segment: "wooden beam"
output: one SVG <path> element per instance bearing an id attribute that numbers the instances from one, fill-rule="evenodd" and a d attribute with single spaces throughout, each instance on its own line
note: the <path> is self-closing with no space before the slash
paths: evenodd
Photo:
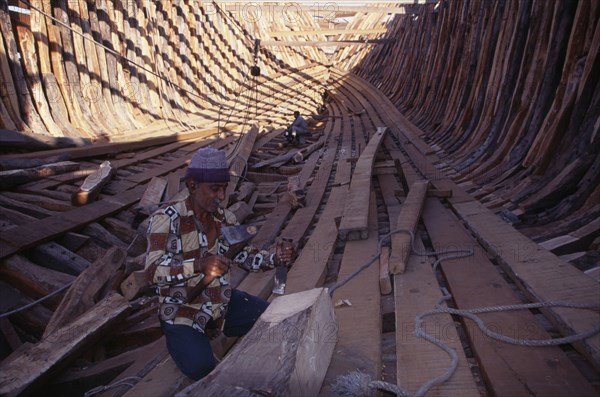
<path id="1" fill-rule="evenodd" d="M 503 221 L 488 209 L 478 202 L 469 202 L 453 203 L 449 200 L 459 216 L 469 227 L 484 247 L 492 253 L 503 268 L 532 300 L 542 302 L 552 302 L 559 301 L 583 304 L 597 304 L 600 300 L 600 290 L 597 282 L 574 267 L 566 264 L 555 255 L 544 249 Z M 549 308 L 543 310 L 550 320 L 566 335 L 588 331 L 598 324 L 598 315 L 586 310 L 579 310 L 567 308 Z M 600 334 L 573 344 L 600 369 Z"/>
<path id="2" fill-rule="evenodd" d="M 424 383 L 443 373 L 449 368 L 450 360 L 446 352 L 429 342 L 414 335 L 414 324 L 418 314 L 434 308 L 442 298 L 442 293 L 438 286 L 438 282 L 431 266 L 431 260 L 423 256 L 411 256 L 405 274 L 394 276 L 395 289 L 394 293 L 396 328 L 396 341 L 397 383 L 407 389 L 409 393 L 416 393 Z M 432 388 L 428 395 L 444 397 L 467 396 L 478 397 L 480 394 L 470 369 L 471 364 L 467 359 L 453 319 L 449 314 L 440 314 L 424 318 L 423 330 L 448 345 L 457 352 L 458 366 L 456 371 L 450 379 Z M 416 248 L 421 251 L 425 250 L 420 238 L 416 236 L 415 243 Z"/>
<path id="3" fill-rule="evenodd" d="M 2 367 L 0 373 L 0 394 L 5 394 L 9 396 L 14 396 L 31 392 L 45 380 L 52 376 L 60 367 L 74 357 L 108 329 L 126 315 L 130 308 L 129 304 L 121 295 L 113 293 L 100 302 L 74 322 L 58 329 L 53 333 L 32 347 L 28 351 Z"/>
<path id="4" fill-rule="evenodd" d="M 75 277 L 58 271 L 48 269 L 31 262 L 26 258 L 20 255 L 14 255 L 0 262 L 0 274 L 3 280 L 9 282 L 12 286 L 17 287 L 26 294 L 36 299 L 43 297 L 52 292 L 74 281 Z M 60 295 L 50 299 L 50 304 L 55 307 L 60 303 Z"/>
<path id="5" fill-rule="evenodd" d="M 261 41 L 261 45 L 267 47 L 302 47 L 306 46 L 317 47 L 324 47 L 362 45 L 376 45 L 392 43 L 395 39 L 372 39 L 368 40 L 348 40 L 326 41 L 272 41 L 274 40 Z"/>
<path id="6" fill-rule="evenodd" d="M 398 7 L 383 7 L 359 5 L 338 5 L 335 3 L 317 3 L 313 2 L 312 5 L 298 4 L 294 2 L 284 6 L 280 5 L 256 5 L 251 3 L 247 5 L 243 2 L 237 2 L 237 5 L 233 4 L 227 4 L 222 8 L 235 14 L 240 13 L 248 16 L 254 7 L 254 12 L 265 13 L 289 13 L 296 14 L 305 13 L 317 17 L 333 20 L 340 16 L 348 16 L 349 13 L 371 13 L 394 14 L 406 14 L 406 10 L 404 6 Z"/>
<path id="7" fill-rule="evenodd" d="M 288 37 L 293 36 L 312 35 L 316 35 L 320 34 L 325 35 L 357 34 L 372 34 L 385 33 L 388 31 L 387 28 L 377 28 L 375 29 L 317 29 L 309 30 L 287 31 L 273 31 L 269 32 L 269 36 L 274 37 Z"/>
<path id="8" fill-rule="evenodd" d="M 416 229 L 423 207 L 429 182 L 427 181 L 417 181 L 412 184 L 407 197 L 403 204 L 395 226 L 395 230 L 401 230 L 401 232 L 392 235 L 392 248 L 390 258 L 390 271 L 394 274 L 403 273 L 412 250 L 412 240 L 411 235 L 407 232 L 415 233 Z"/>
<path id="9" fill-rule="evenodd" d="M 36 222 L 16 227 L 9 233 L 3 233 L 0 239 L 0 259 L 47 241 L 67 232 L 80 228 L 89 223 L 122 210 L 127 206 L 133 204 L 138 201 L 142 193 L 145 189 L 145 185 L 140 185 L 117 196 L 110 197 L 93 203 L 87 206 L 74 209 L 74 210 L 47 217 Z"/>
<path id="10" fill-rule="evenodd" d="M 107 384 L 115 375 L 124 371 L 138 360 L 147 363 L 152 360 L 154 351 L 164 348 L 164 338 L 159 340 L 125 352 L 118 355 L 90 365 L 84 369 L 80 369 L 68 370 L 56 378 L 52 387 L 61 390 L 71 390 L 78 386 L 80 390 L 82 385 L 87 386 L 86 389 L 89 390 L 98 384 Z M 119 388 L 112 388 L 111 390 L 115 391 Z"/>
<path id="11" fill-rule="evenodd" d="M 330 395 L 329 387 L 339 376 L 346 375 L 350 372 L 359 370 L 367 374 L 373 379 L 380 379 L 381 373 L 381 344 L 382 322 L 379 286 L 379 270 L 377 266 L 372 265 L 361 272 L 342 286 L 333 291 L 333 301 L 337 302 L 341 299 L 348 300 L 353 306 L 338 306 L 335 310 L 338 327 L 338 342 L 336 346 L 336 351 L 326 375 L 323 388 L 318 395 Z M 377 225 L 377 215 L 374 193 L 369 205 L 369 239 L 349 241 L 346 243 L 338 277 L 338 281 L 344 280 L 367 262 L 377 251 L 378 244 Z"/>
<path id="12" fill-rule="evenodd" d="M 20 158 L 18 159 L 39 158 L 68 154 L 73 159 L 87 158 L 116 153 L 140 150 L 152 146 L 160 146 L 175 142 L 200 139 L 205 138 L 218 133 L 218 128 L 206 128 L 184 133 L 178 133 L 167 136 L 144 139 L 132 142 L 98 143 L 94 145 L 90 144 L 74 148 L 54 149 L 41 152 L 25 153 L 6 155 L 0 157 L 5 159 Z"/>
<path id="13" fill-rule="evenodd" d="M 81 164 L 69 161 L 63 161 L 63 162 L 48 164 L 32 168 L 14 170 L 0 171 L 0 188 L 5 189 L 32 181 L 36 181 L 53 175 L 74 171 L 79 169 L 80 165 Z"/>
<path id="14" fill-rule="evenodd" d="M 329 365 L 337 339 L 336 331 L 337 327 L 335 319 L 333 305 L 326 289 L 318 288 L 276 298 L 258 320 L 250 331 L 209 375 L 179 393 L 178 397 L 195 396 L 248 396 L 254 390 L 268 391 L 269 395 L 279 395 L 316 396 L 320 390 L 324 375 Z"/>
<path id="15" fill-rule="evenodd" d="M 53 315 L 44 332 L 44 337 L 48 337 L 53 332 L 57 329 L 71 323 L 75 318 L 94 306 L 96 294 L 101 290 L 104 284 L 117 270 L 122 264 L 126 256 L 125 250 L 117 247 L 113 247 L 107 251 L 104 257 L 98 259 L 87 269 L 76 278 Z"/>
<path id="16" fill-rule="evenodd" d="M 504 396 L 528 395 L 535 396 L 553 395 L 558 396 L 593 396 L 598 394 L 559 346 L 521 346 L 499 342 L 486 336 L 469 320 L 463 320 L 467 334 L 491 395 Z M 457 309 L 473 309 L 482 307 L 508 306 L 522 303 L 522 298 L 495 268 L 488 255 L 477 243 L 452 212 L 436 199 L 427 199 L 423 213 L 423 219 L 435 251 L 443 251 L 451 247 L 455 249 L 469 249 L 476 246 L 472 256 L 441 261 L 441 268 Z M 535 315 L 527 310 L 515 311 L 501 311 L 486 313 L 479 316 L 489 328 L 503 335 L 518 339 L 552 339 Z M 521 255 L 533 255 L 527 258 L 527 267 L 533 266 L 541 278 L 553 278 L 552 269 L 539 268 L 535 263 L 536 254 L 523 251 Z M 587 318 L 590 328 L 598 324 L 598 313 L 582 310 L 572 310 L 583 318 Z M 548 301 L 574 301 L 564 295 Z M 486 223 L 486 227 L 496 231 L 500 226 L 493 223 Z M 597 298 L 600 291 L 596 282 L 590 279 L 590 284 L 595 283 Z M 560 283 L 569 283 L 568 278 L 561 278 Z M 590 303 L 598 304 L 590 294 Z M 571 287 L 570 294 L 580 288 Z M 506 229 L 498 231 L 503 234 L 510 226 Z M 511 249 L 520 249 L 516 244 Z M 597 336 L 588 339 L 591 343 Z M 576 269 L 570 266 L 562 265 L 566 268 Z M 508 249 L 506 245 L 498 248 Z M 421 283 L 419 289 L 427 283 Z M 589 277 L 582 275 L 581 279 Z M 517 253 L 513 251 L 510 256 Z"/>
<path id="17" fill-rule="evenodd" d="M 250 156 L 258 134 L 258 126 L 254 125 L 249 131 L 243 134 L 240 145 L 236 145 L 236 151 L 230 154 L 228 152 L 228 163 L 231 179 L 227 186 L 225 198 L 223 204 L 227 206 L 230 196 L 237 187 L 237 185 L 245 169 L 247 170 L 248 160 Z"/>
<path id="18" fill-rule="evenodd" d="M 379 127 L 361 154 L 357 163 L 353 174 L 343 215 L 339 229 L 340 238 L 344 239 L 367 239 L 369 205 L 369 201 L 371 193 L 371 184 L 372 168 L 374 161 L 375 155 L 387 131 L 387 127 Z"/>

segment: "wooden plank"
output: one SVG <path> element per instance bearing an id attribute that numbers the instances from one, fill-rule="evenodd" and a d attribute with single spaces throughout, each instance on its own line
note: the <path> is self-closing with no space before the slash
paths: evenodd
<path id="1" fill-rule="evenodd" d="M 346 284 L 333 291 L 333 302 L 343 299 L 349 300 L 353 306 L 338 306 L 335 311 L 338 327 L 338 341 L 335 352 L 325 378 L 324 385 L 318 395 L 329 395 L 329 386 L 340 376 L 347 375 L 349 372 L 359 370 L 371 376 L 372 379 L 380 379 L 381 373 L 381 312 L 379 286 L 379 269 L 375 266 L 371 266 L 360 273 Z M 365 240 L 353 240 L 346 243 L 338 277 L 338 283 L 343 280 L 372 258 L 378 247 L 376 204 L 372 196 L 369 207 L 369 238 Z"/>
<path id="2" fill-rule="evenodd" d="M 64 364 L 74 357 L 108 329 L 126 315 L 130 308 L 128 303 L 120 294 L 113 293 L 100 302 L 74 322 L 59 329 L 32 347 L 28 351 L 7 364 L 0 367 L 0 393 L 10 396 L 15 396 L 21 393 L 31 392 L 49 378 Z"/>
<path id="3" fill-rule="evenodd" d="M 388 29 L 384 28 L 376 28 L 372 29 L 321 29 L 305 30 L 283 31 L 269 31 L 268 33 L 270 37 L 288 37 L 292 36 L 315 35 L 340 35 L 345 34 L 371 34 L 386 33 Z"/>
<path id="4" fill-rule="evenodd" d="M 231 194 L 237 187 L 239 181 L 248 165 L 248 161 L 258 134 L 258 126 L 254 125 L 251 129 L 240 138 L 239 147 L 236 145 L 237 150 L 232 153 L 228 153 L 228 162 L 231 178 L 230 182 L 228 184 L 225 197 L 223 203 L 226 207 L 227 205 Z"/>
<path id="5" fill-rule="evenodd" d="M 87 206 L 74 209 L 74 210 L 47 217 L 36 222 L 19 226 L 11 230 L 11 234 L 3 233 L 0 237 L 0 259 L 47 241 L 67 232 L 80 228 L 89 223 L 123 210 L 126 206 L 134 204 L 139 198 L 145 189 L 145 184 L 125 192 L 118 196 L 110 197 L 93 203 Z"/>
<path id="6" fill-rule="evenodd" d="M 372 137 L 360 156 L 353 173 L 349 192 L 339 230 L 340 237 L 343 239 L 367 239 L 369 205 L 368 205 L 370 197 L 372 168 L 374 161 L 375 155 L 387 131 L 387 127 L 378 127 L 376 132 Z"/>
<path id="7" fill-rule="evenodd" d="M 597 267 L 587 270 L 584 273 L 593 279 L 600 283 L 600 266 L 597 266 Z"/>
<path id="8" fill-rule="evenodd" d="M 36 181 L 51 176 L 63 173 L 74 171 L 79 169 L 80 165 L 77 163 L 69 161 L 65 161 L 61 162 L 48 164 L 32 168 L 14 170 L 0 171 L 0 189 L 6 189 L 29 182 Z"/>
<path id="9" fill-rule="evenodd" d="M 411 241 L 411 236 L 408 232 L 415 233 L 417 225 L 419 221 L 429 183 L 428 181 L 417 181 L 412 184 L 410 188 L 409 193 L 402 205 L 400 213 L 396 221 L 395 230 L 402 231 L 391 236 L 391 254 L 389 260 L 390 270 L 392 274 L 400 274 L 404 272 L 407 262 L 412 250 Z"/>
<path id="10" fill-rule="evenodd" d="M 425 311 L 434 309 L 442 297 L 438 282 L 431 266 L 431 258 L 413 255 L 409 259 L 405 273 L 394 275 L 394 299 L 395 305 L 396 339 L 397 383 L 413 395 L 428 381 L 445 373 L 450 367 L 451 361 L 448 354 L 433 344 L 414 335 L 414 328 L 417 315 Z M 458 363 L 457 369 L 449 380 L 430 389 L 426 396 L 481 396 L 476 385 L 453 319 L 449 314 L 439 314 L 424 318 L 423 330 L 451 348 L 457 353 Z M 415 245 L 420 252 L 424 251 L 423 243 L 417 234 Z"/>
<path id="11" fill-rule="evenodd" d="M 314 3 L 308 4 L 304 3 L 289 3 L 285 5 L 265 5 L 269 11 L 300 13 L 301 10 L 306 13 L 319 15 L 323 17 L 331 18 L 337 16 L 350 16 L 355 13 L 399 14 L 405 14 L 406 11 L 403 5 L 399 4 L 399 7 L 390 7 L 357 5 L 339 5 L 336 3 Z M 239 2 L 239 3 L 226 5 L 222 8 L 232 12 L 247 12 L 244 8 L 240 9 L 240 5 L 246 4 Z M 294 14 L 293 18 L 298 18 Z"/>
<path id="12" fill-rule="evenodd" d="M 361 46 L 370 45 L 380 45 L 393 43 L 395 40 L 392 38 L 388 38 L 384 39 L 356 40 L 343 40 L 329 41 L 325 40 L 321 41 L 279 41 L 269 40 L 261 41 L 261 45 L 267 47 L 304 47 L 308 46 L 313 47 L 336 47 L 357 45 Z"/>
<path id="13" fill-rule="evenodd" d="M 185 171 L 181 168 L 188 164 L 191 159 L 186 156 L 185 156 L 166 162 L 161 166 L 155 167 L 149 170 L 142 170 L 142 172 L 123 178 L 126 180 L 138 184 L 148 181 L 153 177 L 165 175 L 175 170 L 179 169 L 180 173 Z M 196 142 L 186 147 L 188 153 L 194 152 L 199 148 L 207 146 L 208 142 Z M 213 147 L 220 149 L 229 143 L 233 141 L 234 137 L 229 137 L 214 144 Z"/>
<path id="14" fill-rule="evenodd" d="M 30 194 L 7 191 L 2 192 L 3 197 L 8 197 L 12 199 L 33 204 L 52 211 L 57 211 L 57 212 L 70 210 L 73 208 L 70 202 L 70 196 L 62 192 L 55 191 L 56 196 L 62 196 L 58 199 L 56 199 L 39 194 Z M 69 198 L 66 200 L 63 198 Z"/>
<path id="15" fill-rule="evenodd" d="M 52 314 L 52 311 L 42 305 L 33 305 L 27 310 L 20 311 L 10 316 L 10 320 L 22 330 L 31 335 L 39 338 L 42 334 L 44 329 Z M 5 282 L 0 279 L 0 312 L 4 313 L 16 309 L 32 304 L 34 300 L 23 294 L 20 290 Z"/>
<path id="16" fill-rule="evenodd" d="M 162 338 L 154 342 L 127 351 L 118 355 L 92 364 L 84 369 L 68 370 L 56 378 L 53 383 L 49 388 L 54 395 L 60 392 L 65 395 L 67 390 L 83 390 L 87 391 L 99 384 L 105 384 L 114 378 L 116 374 L 124 372 L 138 361 L 142 361 L 147 364 L 154 358 L 154 352 L 160 348 L 164 348 L 164 339 Z M 113 393 L 120 388 L 112 388 Z"/>
<path id="17" fill-rule="evenodd" d="M 168 183 L 167 179 L 160 177 L 153 177 L 148 184 L 146 189 L 139 202 L 132 208 L 141 210 L 142 213 L 149 215 L 155 211 L 158 207 Z"/>
<path id="18" fill-rule="evenodd" d="M 179 133 L 130 142 L 99 143 L 92 145 L 87 145 L 82 147 L 55 149 L 30 153 L 21 153 L 17 155 L 3 155 L 2 159 L 23 158 L 21 159 L 41 158 L 66 154 L 70 155 L 72 159 L 91 158 L 109 154 L 113 154 L 123 152 L 136 151 L 153 146 L 164 146 L 172 143 L 193 140 L 204 139 L 218 133 L 217 128 L 203 128 L 184 133 Z"/>
<path id="19" fill-rule="evenodd" d="M 41 159 L 20 159 L 18 158 L 0 159 L 0 170 L 4 171 L 7 170 L 20 169 L 31 168 L 53 163 L 65 161 L 70 161 L 71 157 L 68 155 L 62 155 L 58 156 L 53 156 Z"/>
<path id="20" fill-rule="evenodd" d="M 281 165 L 294 158 L 300 153 L 303 157 L 308 157 L 309 155 L 323 146 L 325 140 L 323 136 L 322 138 L 310 145 L 304 148 L 300 149 L 291 149 L 286 153 L 260 162 L 252 165 L 251 169 L 261 168 L 270 165 Z"/>
<path id="21" fill-rule="evenodd" d="M 424 155 L 433 154 L 433 149 L 420 138 L 425 133 L 399 112 L 399 111 L 387 97 L 381 94 L 379 90 L 369 83 L 352 73 L 341 71 L 332 67 L 331 71 L 335 75 L 344 78 L 344 86 L 348 89 L 352 89 L 360 100 L 377 104 L 378 110 L 382 117 L 381 121 L 389 127 L 390 131 L 400 137 L 401 142 L 409 143 L 415 147 Z"/>
<path id="22" fill-rule="evenodd" d="M 335 119 L 331 134 L 334 142 L 338 139 L 342 140 L 334 183 L 326 204 L 308 240 L 302 249 L 288 274 L 286 286 L 286 293 L 292 293 L 312 288 L 320 285 L 324 281 L 328 262 L 335 249 L 338 235 L 337 230 L 338 229 L 336 220 L 341 217 L 348 190 L 346 185 L 341 186 L 340 182 L 349 181 L 351 170 L 350 164 L 343 160 L 350 156 L 350 150 L 347 150 L 351 143 L 350 129 L 342 130 L 342 124 Z M 331 163 L 335 158 L 332 148 L 328 147 L 325 153 L 325 157 L 322 168 L 330 168 L 324 175 L 320 169 L 316 180 L 321 184 L 325 184 L 331 171 Z M 334 104 L 331 109 L 332 115 L 340 112 L 339 108 Z M 307 198 L 307 203 L 312 201 L 314 206 L 318 204 L 317 200 L 313 201 L 311 193 Z"/>
<path id="23" fill-rule="evenodd" d="M 195 396 L 249 396 L 259 390 L 273 395 L 290 396 L 315 396 L 321 387 L 325 372 L 330 362 L 336 342 L 336 324 L 332 301 L 326 289 L 319 288 L 276 298 L 258 320 L 250 331 L 209 375 L 177 394 L 178 397 Z"/>
<path id="24" fill-rule="evenodd" d="M 494 395 L 501 396 L 530 395 L 542 396 L 549 395 L 563 396 L 580 395 L 595 395 L 594 390 L 559 347 L 538 347 L 520 346 L 498 342 L 486 337 L 471 322 L 466 321 L 466 330 L 488 386 Z M 483 250 L 479 249 L 471 237 L 451 212 L 446 209 L 437 199 L 428 199 L 423 214 L 424 221 L 433 243 L 434 249 L 442 251 L 450 248 L 467 249 L 476 247 L 472 257 L 442 261 L 442 268 L 454 300 L 458 309 L 471 309 L 479 307 L 520 304 L 521 300 L 495 268 Z M 518 339 L 546 339 L 551 338 L 530 311 L 505 311 L 480 315 L 484 322 L 501 334 Z M 598 316 L 593 314 L 588 316 L 591 323 Z M 599 284 L 595 283 L 597 294 Z"/>
<path id="25" fill-rule="evenodd" d="M 165 195 L 165 201 L 171 200 L 180 190 L 181 182 L 181 177 L 180 172 L 176 171 L 172 171 L 167 177 L 167 185 Z"/>
<path id="26" fill-rule="evenodd" d="M 44 332 L 44 337 L 47 337 L 59 328 L 71 323 L 77 317 L 89 309 L 94 306 L 96 295 L 102 288 L 104 284 L 117 270 L 122 264 L 125 259 L 126 255 L 125 251 L 120 248 L 114 247 L 106 251 L 105 256 L 97 260 L 88 268 L 77 277 L 66 293 L 60 304 L 54 313 Z"/>
<path id="27" fill-rule="evenodd" d="M 13 286 L 18 288 L 29 296 L 37 299 L 43 297 L 56 290 L 74 281 L 75 277 L 64 273 L 48 269 L 31 262 L 26 258 L 19 255 L 14 255 L 0 262 L 0 274 L 3 280 L 8 282 Z M 60 294 L 55 298 L 51 298 L 48 303 L 53 306 L 57 306 L 60 302 Z"/>
<path id="28" fill-rule="evenodd" d="M 334 158 L 333 154 L 329 152 L 322 159 L 319 169 L 313 182 L 306 193 L 306 205 L 296 211 L 285 229 L 280 233 L 282 237 L 288 238 L 299 244 L 308 229 L 318 209 L 326 189 Z M 269 216 L 268 221 L 264 223 L 253 241 L 254 244 L 266 246 L 272 244 L 292 209 L 288 202 L 280 200 L 275 209 Z M 273 276 L 268 273 L 254 273 L 248 275 L 239 286 L 253 295 L 268 297 L 271 292 L 273 284 Z M 325 264 L 329 254 L 325 257 L 318 260 L 310 266 L 314 268 L 317 273 L 312 274 L 306 284 L 301 284 L 306 287 L 299 290 L 315 287 L 323 274 Z M 298 188 L 303 190 L 319 158 L 312 156 L 306 162 L 300 175 Z M 321 241 L 312 243 L 316 250 L 324 254 L 327 250 L 332 251 L 334 243 L 324 245 Z M 337 123 L 331 130 L 326 130 L 324 140 L 331 134 L 336 138 L 341 132 L 341 126 Z M 346 165 L 339 167 L 336 177 L 350 172 L 350 167 Z M 334 242 L 337 235 L 337 228 L 330 223 L 334 228 L 325 239 L 329 241 L 332 237 Z M 310 253 L 305 257 L 310 262 Z M 294 275 L 288 279 L 293 283 Z"/>
<path id="29" fill-rule="evenodd" d="M 0 320 L 0 332 L 4 338 L 9 347 L 13 352 L 20 348 L 23 344 L 20 339 L 17 333 L 9 319 L 3 316 Z"/>
<path id="30" fill-rule="evenodd" d="M 128 158 L 121 158 L 117 159 L 112 162 L 118 173 L 123 172 L 122 168 L 138 163 L 150 158 L 179 149 L 183 146 L 188 146 L 191 142 L 174 142 L 174 143 L 161 146 L 155 149 L 147 150 L 142 153 L 137 154 Z M 88 175 L 94 170 L 85 170 L 85 172 L 73 173 L 73 175 L 65 176 L 60 175 L 43 181 L 37 182 L 34 186 L 25 186 L 30 189 L 46 189 L 55 187 L 65 182 L 73 182 L 77 180 L 82 179 Z M 206 143 L 209 144 L 210 140 Z"/>
<path id="31" fill-rule="evenodd" d="M 478 202 L 464 203 L 454 203 L 450 200 L 452 206 L 462 220 L 466 223 L 486 249 L 494 255 L 506 271 L 532 300 L 542 302 L 560 301 L 583 304 L 597 304 L 600 300 L 600 291 L 598 283 L 572 266 L 568 266 L 555 255 L 542 248 L 507 224 Z M 559 329 L 566 335 L 588 331 L 600 322 L 600 314 L 587 311 L 567 308 L 549 308 L 544 311 Z M 582 341 L 573 345 L 596 365 L 600 366 L 600 335 L 596 335 Z"/>

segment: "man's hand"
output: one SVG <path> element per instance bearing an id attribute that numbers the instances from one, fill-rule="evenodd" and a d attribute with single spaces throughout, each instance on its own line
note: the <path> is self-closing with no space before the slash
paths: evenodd
<path id="1" fill-rule="evenodd" d="M 220 255 L 212 255 L 202 258 L 196 258 L 194 262 L 194 268 L 195 272 L 201 272 L 207 277 L 211 279 L 222 276 L 228 272 L 231 265 L 231 261 L 230 259 Z"/>
<path id="2" fill-rule="evenodd" d="M 194 262 L 194 271 L 197 273 L 203 273 L 204 276 L 200 282 L 189 291 L 188 296 L 188 301 L 193 302 L 196 298 L 214 279 L 227 273 L 231 264 L 231 260 L 221 255 L 212 255 L 202 258 L 196 258 Z"/>

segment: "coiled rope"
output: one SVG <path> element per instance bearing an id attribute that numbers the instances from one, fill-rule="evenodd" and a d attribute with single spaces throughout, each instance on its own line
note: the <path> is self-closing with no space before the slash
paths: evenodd
<path id="1" fill-rule="evenodd" d="M 525 346 L 552 346 L 567 344 L 586 339 L 600 333 L 600 323 L 589 331 L 583 332 L 560 338 L 544 339 L 520 339 L 508 337 L 490 330 L 477 315 L 483 313 L 524 310 L 553 307 L 562 307 L 600 311 L 600 305 L 579 304 L 558 301 L 485 307 L 466 310 L 461 310 L 442 306 L 442 302 L 451 299 L 451 295 L 444 291 L 444 295 L 436 305 L 434 309 L 422 312 L 416 315 L 413 335 L 423 339 L 435 345 L 446 352 L 452 360 L 446 372 L 425 382 L 414 395 L 401 386 L 384 381 L 372 380 L 370 376 L 360 371 L 354 371 L 346 375 L 338 377 L 331 386 L 332 396 L 339 397 L 372 396 L 375 389 L 384 390 L 402 397 L 424 397 L 430 389 L 450 379 L 458 367 L 458 355 L 454 349 L 437 338 L 426 333 L 424 329 L 424 318 L 438 314 L 448 314 L 470 318 L 487 337 L 506 343 Z M 412 253 L 419 256 L 433 256 L 437 254 L 438 258 L 432 265 L 434 272 L 441 261 L 471 256 L 475 253 L 472 249 L 462 249 L 437 252 L 433 251 L 421 252 L 415 249 L 414 244 L 415 240 L 413 231 L 403 229 L 398 229 L 387 234 L 380 239 L 378 253 L 357 270 L 342 281 L 335 284 L 329 291 L 331 296 L 334 290 L 345 284 L 369 266 L 380 256 L 383 243 L 392 235 L 398 233 L 406 233 L 410 235 Z"/>

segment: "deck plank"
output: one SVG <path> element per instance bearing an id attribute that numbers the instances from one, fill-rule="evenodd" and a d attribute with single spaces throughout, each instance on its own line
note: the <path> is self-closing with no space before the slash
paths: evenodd
<path id="1" fill-rule="evenodd" d="M 320 395 L 328 395 L 331 384 L 335 382 L 337 377 L 346 375 L 352 371 L 360 370 L 375 379 L 381 379 L 381 336 L 382 332 L 378 266 L 372 265 L 360 273 L 346 284 L 333 291 L 333 302 L 343 299 L 349 300 L 353 306 L 338 306 L 335 311 L 338 328 L 338 340 L 331 363 L 326 375 Z M 338 278 L 338 282 L 343 280 L 369 260 L 377 250 L 378 241 L 375 197 L 371 197 L 369 209 L 369 237 L 364 240 L 353 240 L 346 243 Z"/>
<path id="2" fill-rule="evenodd" d="M 559 347 L 528 347 L 503 343 L 484 336 L 474 324 L 468 320 L 465 325 L 469 338 L 490 390 L 497 396 L 514 396 L 521 395 L 544 396 L 592 396 L 596 393 L 591 386 Z M 516 304 L 522 303 L 518 296 L 501 276 L 482 249 L 477 248 L 471 257 L 442 261 L 442 268 L 455 302 L 459 309 Z M 445 250 L 454 248 L 465 249 L 479 246 L 460 224 L 458 219 L 436 199 L 427 199 L 423 218 L 435 250 Z M 529 311 L 504 311 L 484 314 L 480 316 L 495 331 L 510 337 L 525 339 L 549 339 L 549 335 Z"/>
<path id="3" fill-rule="evenodd" d="M 494 254 L 499 262 L 529 296 L 533 301 L 548 302 L 560 301 L 583 304 L 598 304 L 600 300 L 600 289 L 597 282 L 579 270 L 563 261 L 511 227 L 478 202 L 458 203 L 452 205 L 487 250 Z M 590 330 L 600 322 L 600 313 L 566 308 L 551 308 L 547 310 L 563 334 L 581 333 Z M 600 335 L 596 335 L 574 345 L 580 346 L 582 352 L 590 358 L 595 365 L 600 366 Z"/>
<path id="4" fill-rule="evenodd" d="M 416 316 L 421 312 L 433 309 L 442 297 L 438 282 L 431 266 L 431 259 L 427 257 L 411 255 L 405 273 L 394 275 L 394 293 L 396 320 L 397 383 L 411 393 L 416 393 L 423 384 L 447 371 L 450 366 L 451 360 L 447 353 L 431 343 L 419 338 L 415 337 L 413 333 Z M 429 316 L 425 320 L 424 329 L 429 334 L 435 337 L 456 351 L 458 355 L 458 366 L 452 377 L 447 381 L 430 389 L 426 396 L 468 396 L 479 397 L 480 393 L 476 385 L 452 318 L 449 314 Z M 424 251 L 422 240 L 418 237 L 414 244 L 419 251 Z"/>
<path id="5" fill-rule="evenodd" d="M 355 169 L 352 176 L 348 198 L 346 202 L 343 215 L 339 229 L 339 234 L 342 239 L 363 239 L 367 238 L 369 205 L 368 204 L 370 198 L 372 169 L 376 153 L 388 129 L 384 127 L 378 127 L 376 132 L 370 140 L 358 159 Z"/>

